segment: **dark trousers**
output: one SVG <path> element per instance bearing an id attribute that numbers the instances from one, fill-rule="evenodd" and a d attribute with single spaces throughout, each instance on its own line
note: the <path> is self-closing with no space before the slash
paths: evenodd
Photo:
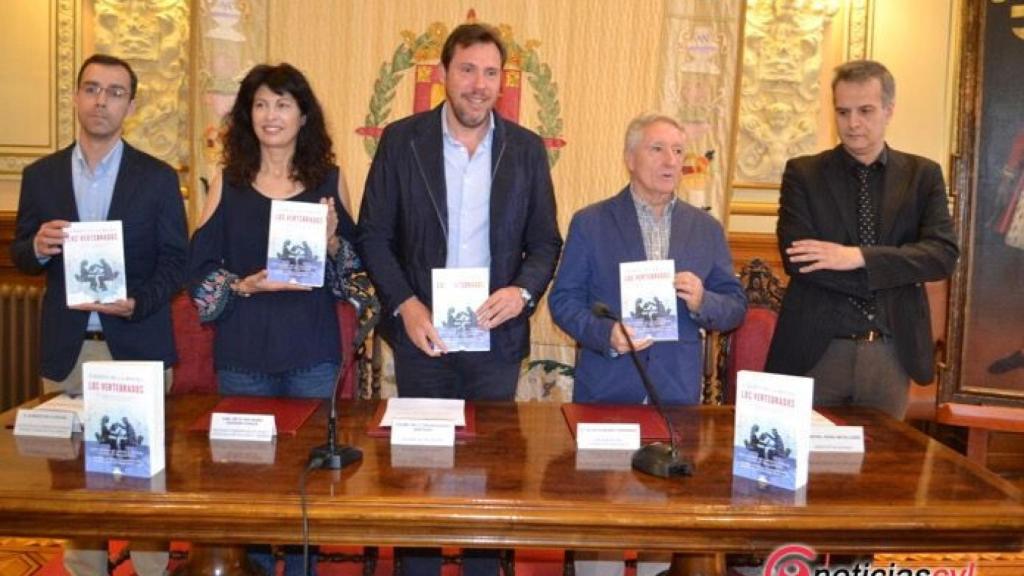
<path id="1" fill-rule="evenodd" d="M 455 352 L 432 358 L 413 346 L 403 334 L 399 336 L 394 348 L 396 380 L 399 397 L 441 398 L 458 398 L 468 400 L 510 401 L 514 399 L 522 361 L 510 362 L 493 351 L 485 352 Z"/>
<path id="2" fill-rule="evenodd" d="M 521 365 L 521 361 L 509 362 L 494 352 L 455 352 L 436 357 L 429 357 L 411 344 L 404 334 L 400 334 L 394 347 L 397 389 L 399 397 L 448 398 L 488 401 L 514 401 Z M 396 550 L 396 556 L 401 561 L 401 576 L 438 576 L 442 566 L 441 550 L 437 548 L 407 548 Z M 465 549 L 462 554 L 462 575 L 467 576 L 494 576 L 499 573 L 500 551 L 491 549 Z"/>
<path id="3" fill-rule="evenodd" d="M 441 573 L 442 563 L 441 548 L 401 548 L 394 551 L 401 564 L 400 576 L 437 576 Z M 464 549 L 462 553 L 462 576 L 495 576 L 499 574 L 500 560 L 500 551 L 491 549 Z"/>
<path id="4" fill-rule="evenodd" d="M 833 339 L 820 360 L 806 375 L 814 379 L 814 406 L 863 406 L 877 408 L 900 420 L 904 417 L 907 408 L 909 379 L 897 356 L 894 343 L 889 337 L 872 341 L 860 341 L 840 339 Z"/>

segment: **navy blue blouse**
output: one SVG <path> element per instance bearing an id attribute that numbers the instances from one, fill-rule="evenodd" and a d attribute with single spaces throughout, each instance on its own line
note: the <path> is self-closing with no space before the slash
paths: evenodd
<path id="1" fill-rule="evenodd" d="M 235 298 L 231 307 L 217 319 L 214 354 L 215 368 L 252 372 L 275 373 L 313 366 L 322 362 L 340 362 L 339 329 L 334 299 L 328 286 L 307 291 L 257 292 L 249 298 Z M 243 278 L 266 268 L 271 200 L 250 185 L 240 188 L 224 182 L 220 203 L 211 218 L 195 232 L 191 242 L 189 272 L 192 283 L 200 282 L 215 269 L 222 268 Z M 339 219 L 338 234 L 355 243 L 356 228 L 352 218 L 336 200 L 339 174 L 336 167 L 317 188 L 306 190 L 288 200 L 315 203 L 326 197 L 333 202 Z"/>

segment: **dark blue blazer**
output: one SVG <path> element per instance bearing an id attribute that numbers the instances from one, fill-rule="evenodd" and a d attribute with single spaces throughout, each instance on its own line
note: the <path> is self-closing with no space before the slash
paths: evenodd
<path id="1" fill-rule="evenodd" d="M 548 301 L 555 323 L 577 341 L 580 347 L 575 374 L 573 402 L 634 404 L 642 402 L 646 395 L 637 372 L 628 355 L 613 355 L 609 344 L 613 322 L 593 315 L 590 310 L 595 302 L 603 302 L 621 318 L 619 263 L 646 260 L 641 230 L 629 186 L 615 196 L 582 209 L 573 217 L 557 277 Z M 698 314 L 688 314 L 685 302 L 677 298 L 679 340 L 674 342 L 659 342 L 639 353 L 663 402 L 674 404 L 698 404 L 701 398 L 702 352 L 699 328 L 728 331 L 742 322 L 746 309 L 746 299 L 733 270 L 731 257 L 722 227 L 711 215 L 677 200 L 672 215 L 669 257 L 675 261 L 677 272 L 690 271 L 702 279 L 706 291 Z"/>
<path id="2" fill-rule="evenodd" d="M 126 142 L 107 218 L 123 222 L 125 260 L 128 297 L 135 299 L 134 315 L 129 319 L 100 314 L 104 333 L 112 355 L 116 360 L 160 360 L 168 364 L 176 361 L 171 322 L 169 300 L 183 285 L 187 253 L 187 224 L 176 172 L 167 164 L 132 147 Z M 64 380 L 76 364 L 87 325 L 89 312 L 68 309 L 66 303 L 63 258 L 59 254 L 41 265 L 34 254 L 33 239 L 41 224 L 54 219 L 78 221 L 71 171 L 73 145 L 30 164 L 23 172 L 14 241 L 10 250 L 12 259 L 21 271 L 31 274 L 46 273 L 47 287 L 43 304 L 40 355 L 40 372 L 43 377 L 54 380 Z"/>
<path id="3" fill-rule="evenodd" d="M 431 269 L 446 267 L 448 214 L 442 138 L 442 106 L 395 122 L 383 132 L 369 172 L 359 218 L 359 251 L 383 306 L 381 332 L 391 343 L 395 337 L 405 337 L 401 320 L 393 315 L 398 306 L 413 295 L 429 308 L 432 301 Z M 540 136 L 496 115 L 492 151 L 492 184 L 490 200 L 490 286 L 492 291 L 511 285 L 526 288 L 538 302 L 554 274 L 562 242 L 556 219 L 556 209 L 547 155 Z M 523 313 L 492 330 L 492 350 L 511 363 L 525 357 L 529 351 L 529 314 L 533 311 L 527 307 Z"/>

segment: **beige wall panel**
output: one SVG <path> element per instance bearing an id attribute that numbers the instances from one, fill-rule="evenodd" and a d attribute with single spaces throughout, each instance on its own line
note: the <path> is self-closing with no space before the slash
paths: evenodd
<path id="1" fill-rule="evenodd" d="M 0 146 L 8 150 L 19 149 L 32 152 L 53 146 L 54 86 L 52 79 L 55 44 L 53 40 L 56 29 L 52 19 L 54 12 L 52 3 L 35 0 L 7 0 L 4 4 L 4 15 L 0 22 L 0 78 L 11 79 L 0 83 L 0 108 L 7 111 L 0 134 Z"/>
<path id="2" fill-rule="evenodd" d="M 272 0 L 269 10 L 269 60 L 290 62 L 307 73 L 326 110 L 338 156 L 357 211 L 370 160 L 355 129 L 363 125 L 381 62 L 389 61 L 405 30 L 419 36 L 435 21 L 452 28 L 465 20 L 468 10 L 474 9 L 479 20 L 497 25 L 507 24 L 520 44 L 536 39 L 541 60 L 550 66 L 557 86 L 566 143 L 553 172 L 560 222 L 564 232 L 574 211 L 618 191 L 627 181 L 621 153 L 624 128 L 632 117 L 655 106 L 658 101 L 661 23 L 665 7 L 662 0 L 623 2 L 616 0 L 476 0 L 469 2 L 438 0 L 414 0 L 326 2 L 315 0 Z M 397 86 L 390 121 L 408 114 L 412 108 L 413 80 L 408 72 Z M 550 323 L 545 304 L 539 312 L 532 340 L 539 343 L 569 342 Z M 520 122 L 535 130 L 539 122 L 532 88 L 524 81 L 522 90 Z"/>
<path id="3" fill-rule="evenodd" d="M 950 80 L 950 69 L 957 60 L 951 55 L 954 35 L 952 27 L 960 3 L 955 0 L 916 0 L 876 1 L 874 7 L 873 49 L 871 57 L 886 64 L 896 78 L 896 106 L 894 116 L 887 133 L 887 140 L 895 148 L 912 152 L 929 158 L 939 163 L 948 175 L 951 125 L 948 119 L 952 116 L 953 90 Z"/>
<path id="4" fill-rule="evenodd" d="M 540 57 L 549 65 L 558 88 L 567 144 L 553 171 L 563 226 L 576 209 L 616 191 L 627 181 L 621 160 L 622 133 L 629 118 L 655 105 L 658 86 L 658 46 L 663 3 L 653 0 L 625 4 L 608 0 L 577 2 L 572 0 L 464 2 L 434 1 L 353 2 L 331 3 L 308 0 L 271 3 L 269 59 L 290 61 L 308 74 L 327 111 L 339 157 L 357 207 L 370 160 L 355 129 L 362 125 L 379 67 L 390 58 L 405 29 L 419 35 L 435 20 L 451 27 L 463 21 L 469 8 L 475 9 L 480 21 L 510 25 L 518 41 L 540 40 Z M 411 112 L 412 82 L 407 73 L 396 90 L 391 121 Z M 536 107 L 531 88 L 524 84 L 520 123 L 536 129 Z"/>
<path id="5" fill-rule="evenodd" d="M 14 211 L 17 209 L 20 186 L 20 178 L 15 179 L 0 179 L 0 212 L 5 211 Z"/>

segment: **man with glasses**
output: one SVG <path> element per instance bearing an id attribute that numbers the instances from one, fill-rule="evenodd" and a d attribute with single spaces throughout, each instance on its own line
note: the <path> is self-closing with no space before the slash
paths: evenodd
<path id="1" fill-rule="evenodd" d="M 12 258 L 19 269 L 28 274 L 46 273 L 47 287 L 43 304 L 40 349 L 40 368 L 44 392 L 82 392 L 81 366 L 85 361 L 120 360 L 164 361 L 166 367 L 175 361 L 169 301 L 182 285 L 187 253 L 187 226 L 176 171 L 167 164 L 128 145 L 121 138 L 123 121 L 134 109 L 138 79 L 126 61 L 98 53 L 85 60 L 78 73 L 74 103 L 80 126 L 75 144 L 30 164 L 23 172 Z M 67 307 L 62 252 L 66 226 L 73 221 L 121 220 L 123 230 L 127 299 L 111 303 Z M 70 542 L 65 555 L 65 565 L 73 575 L 107 573 L 106 551 L 83 549 L 99 547 L 97 543 Z M 163 573 L 167 560 L 167 552 L 132 555 L 138 574 Z M 170 386 L 170 370 L 166 371 L 165 388 Z"/>

